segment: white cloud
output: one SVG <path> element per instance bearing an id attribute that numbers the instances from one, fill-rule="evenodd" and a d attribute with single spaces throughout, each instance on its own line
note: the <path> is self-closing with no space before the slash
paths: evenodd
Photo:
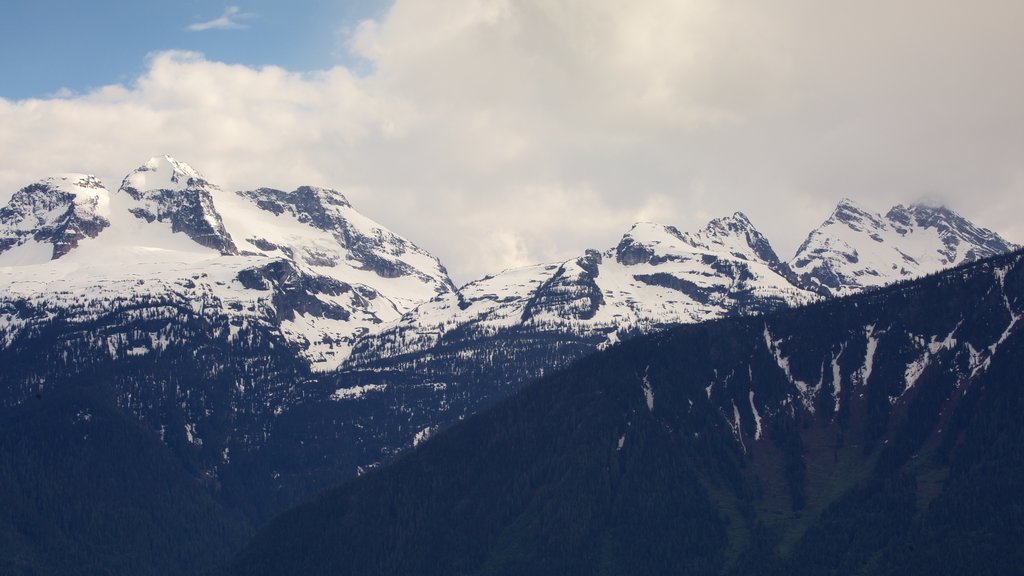
<path id="1" fill-rule="evenodd" d="M 252 18 L 254 14 L 242 12 L 238 6 L 228 6 L 220 17 L 207 21 L 194 23 L 188 26 L 186 30 L 193 31 L 222 30 L 249 28 L 241 20 Z"/>
<path id="2" fill-rule="evenodd" d="M 363 76 L 341 67 L 313 74 L 221 64 L 191 53 L 167 52 L 152 56 L 147 72 L 132 84 L 50 99 L 0 102 L 0 196 L 54 171 L 93 171 L 115 182 L 133 166 L 158 153 L 176 154 L 227 188 L 313 184 L 340 187 L 361 210 L 437 254 L 460 281 L 516 264 L 573 257 L 587 247 L 610 248 L 634 220 L 655 220 L 692 230 L 716 216 L 744 210 L 786 257 L 844 195 L 881 211 L 929 192 L 948 195 L 956 209 L 1020 242 L 1024 229 L 1015 215 L 1024 211 L 1024 107 L 1024 76 L 1012 74 L 1022 42 L 1013 24 L 1024 18 L 1024 4 L 1007 0 L 980 0 L 967 12 L 954 0 L 836 3 L 801 0 L 650 0 L 636 3 L 613 0 L 450 0 L 440 3 L 397 0 L 384 18 L 363 23 L 350 40 L 351 49 L 371 64 Z"/>

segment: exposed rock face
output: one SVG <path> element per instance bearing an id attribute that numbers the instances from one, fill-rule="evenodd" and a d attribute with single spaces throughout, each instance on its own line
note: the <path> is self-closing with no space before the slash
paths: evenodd
<path id="1" fill-rule="evenodd" d="M 67 175 L 45 179 L 25 187 L 15 193 L 6 206 L 0 209 L 0 254 L 29 242 L 52 245 L 52 259 L 60 258 L 75 249 L 84 238 L 95 238 L 110 222 L 103 214 L 109 200 L 108 193 L 99 180 L 90 175 Z"/>
<path id="2" fill-rule="evenodd" d="M 561 265 L 554 275 L 541 285 L 527 303 L 522 315 L 523 322 L 527 322 L 534 317 L 542 317 L 546 315 L 560 318 L 566 321 L 575 320 L 592 320 L 598 310 L 605 302 L 600 286 L 596 282 L 603 259 L 601 254 L 595 250 L 587 250 L 585 255 Z"/>
<path id="3" fill-rule="evenodd" d="M 352 286 L 329 277 L 308 275 L 299 270 L 289 260 L 276 260 L 262 266 L 244 269 L 238 273 L 237 279 L 247 289 L 273 291 L 271 300 L 277 321 L 295 321 L 297 316 L 308 315 L 319 318 L 345 321 L 349 320 L 351 313 L 344 306 L 321 299 L 320 295 L 337 297 L 349 293 L 353 294 L 356 303 L 364 309 L 368 307 L 365 301 L 357 294 L 353 292 Z"/>

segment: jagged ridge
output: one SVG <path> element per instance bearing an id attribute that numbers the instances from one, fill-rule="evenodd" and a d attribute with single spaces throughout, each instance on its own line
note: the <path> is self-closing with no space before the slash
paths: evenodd
<path id="1" fill-rule="evenodd" d="M 867 211 L 848 199 L 844 199 L 829 218 L 809 235 L 790 262 L 799 286 L 828 295 L 843 295 L 905 279 L 917 277 L 943 269 L 1016 249 L 1016 245 L 1006 241 L 990 230 L 977 227 L 947 208 L 927 204 L 897 205 L 884 216 Z"/>

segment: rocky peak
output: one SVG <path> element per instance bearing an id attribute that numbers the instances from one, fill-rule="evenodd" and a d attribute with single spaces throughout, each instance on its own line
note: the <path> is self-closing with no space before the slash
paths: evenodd
<path id="1" fill-rule="evenodd" d="M 536 319 L 591 320 L 605 301 L 601 289 L 596 281 L 600 273 L 600 267 L 603 261 L 601 254 L 595 250 L 588 249 L 582 257 L 563 263 L 553 275 L 539 286 L 527 303 L 522 314 L 522 321 L 526 322 Z"/>
<path id="2" fill-rule="evenodd" d="M 676 227 L 644 222 L 635 224 L 608 256 L 613 255 L 619 263 L 629 266 L 640 264 L 658 264 L 665 261 L 683 258 L 685 254 L 716 254 L 747 261 L 761 261 L 781 274 L 788 274 L 788 268 L 779 259 L 767 239 L 753 225 L 743 213 L 737 212 L 732 215 L 711 220 L 704 228 L 696 232 L 681 233 Z"/>
<path id="3" fill-rule="evenodd" d="M 941 226 L 950 227 L 968 227 L 972 226 L 969 222 L 945 206 L 939 204 L 922 202 L 906 206 L 899 204 L 890 209 L 886 215 L 886 219 L 907 228 L 913 227 L 928 228 L 937 228 Z"/>
<path id="4" fill-rule="evenodd" d="M 650 262 L 659 252 L 659 247 L 676 245 L 685 237 L 674 227 L 648 222 L 639 222 L 634 224 L 617 245 L 611 252 L 619 263 L 628 266 Z"/>
<path id="5" fill-rule="evenodd" d="M 53 245 L 51 259 L 60 258 L 76 248 L 82 239 L 95 237 L 111 223 L 105 215 L 108 209 L 109 197 L 107 190 L 95 176 L 80 174 L 70 174 L 45 179 L 16 191 L 6 206 L 0 209 L 0 254 L 31 241 Z"/>
<path id="6" fill-rule="evenodd" d="M 278 215 L 285 213 L 292 215 L 298 221 L 321 230 L 334 231 L 344 227 L 345 216 L 342 209 L 352 209 L 351 203 L 337 190 L 308 186 L 302 186 L 291 192 L 268 188 L 239 192 L 237 193 L 253 202 L 260 208 Z"/>
<path id="7" fill-rule="evenodd" d="M 790 263 L 802 287 L 831 295 L 843 295 L 870 287 L 921 276 L 952 266 L 1013 250 L 1015 246 L 989 230 L 978 227 L 946 207 L 930 203 L 894 206 L 884 217 L 867 211 L 844 199 L 829 218 L 819 227 L 811 232 Z"/>
<path id="8" fill-rule="evenodd" d="M 725 250 L 732 255 L 742 259 L 751 260 L 760 260 L 766 263 L 774 269 L 778 269 L 781 264 L 778 257 L 768 241 L 754 226 L 742 212 L 737 212 L 730 216 L 723 217 L 711 220 L 704 229 L 696 233 L 686 235 L 687 242 L 697 248 L 711 250 Z"/>
<path id="9" fill-rule="evenodd" d="M 169 222 L 173 231 L 184 233 L 200 245 L 217 250 L 224 254 L 237 254 L 238 250 L 224 226 L 223 221 L 214 204 L 214 193 L 220 193 L 220 189 L 206 180 L 192 167 L 169 156 L 154 157 L 126 176 L 119 190 L 134 200 L 136 205 L 129 210 L 133 215 L 148 222 Z"/>
<path id="10" fill-rule="evenodd" d="M 863 208 L 849 198 L 843 198 L 838 204 L 836 208 L 825 224 L 838 222 L 843 224 L 852 229 L 858 231 L 862 231 L 870 229 L 883 229 L 887 228 L 885 221 L 877 214 Z"/>

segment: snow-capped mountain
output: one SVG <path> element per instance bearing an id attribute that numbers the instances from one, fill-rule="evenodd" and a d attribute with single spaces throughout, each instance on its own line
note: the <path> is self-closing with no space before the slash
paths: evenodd
<path id="1" fill-rule="evenodd" d="M 741 213 L 714 220 L 700 231 L 683 234 L 673 227 L 644 222 L 635 224 L 616 246 L 601 252 L 589 249 L 584 255 L 564 262 L 510 270 L 468 284 L 458 291 L 421 305 L 394 324 L 362 340 L 348 365 L 352 366 L 394 355 L 403 355 L 459 340 L 490 336 L 513 329 L 520 332 L 559 333 L 610 344 L 629 334 L 648 332 L 676 324 L 693 323 L 730 315 L 755 313 L 812 302 L 819 296 L 794 286 L 785 275 L 787 271 L 766 240 Z"/>
<path id="2" fill-rule="evenodd" d="M 42 324 L 56 311 L 81 319 L 98 317 L 135 300 L 157 300 L 229 317 L 232 327 L 228 340 L 250 323 L 281 335 L 318 369 L 330 369 L 339 363 L 354 340 L 375 326 L 397 319 L 417 303 L 454 290 L 439 260 L 359 213 L 335 190 L 306 187 L 290 192 L 266 189 L 235 193 L 224 192 L 185 163 L 166 156 L 151 159 L 126 177 L 118 191 L 111 194 L 94 176 L 74 175 L 48 179 L 20 190 L 0 213 L 0 266 L 5 270 L 0 285 L 0 299 L 23 302 L 37 313 L 0 316 L 0 341 L 12 342 L 20 331 Z M 111 346 L 110 355 L 143 354 L 155 348 Z"/>
<path id="3" fill-rule="evenodd" d="M 948 208 L 928 204 L 896 205 L 884 216 L 863 209 L 848 199 L 843 199 L 829 218 L 809 235 L 789 264 L 802 287 L 828 295 L 840 296 L 936 272 L 940 270 L 1013 250 L 1018 248 L 990 230 L 979 228 Z"/>
<path id="4" fill-rule="evenodd" d="M 107 219 L 109 199 L 107 191 L 97 179 L 91 176 L 76 174 L 47 178 L 17 191 L 6 206 L 0 209 L 0 262 L 14 262 L 48 260 L 60 258 L 78 246 L 79 242 L 86 238 L 94 238 L 111 223 Z"/>
<path id="5" fill-rule="evenodd" d="M 648 223 L 636 223 L 615 246 L 601 252 L 592 250 L 565 262 L 514 269 L 470 283 L 455 292 L 422 304 L 398 321 L 360 340 L 336 377 L 335 400 L 344 404 L 372 401 L 383 407 L 376 412 L 391 421 L 402 422 L 406 444 L 416 444 L 436 430 L 516 391 L 521 385 L 622 339 L 676 325 L 694 323 L 729 316 L 755 314 L 816 301 L 821 296 L 794 286 L 787 278 L 787 268 L 745 216 L 739 213 L 714 220 L 698 232 L 682 233 L 674 227 Z"/>

